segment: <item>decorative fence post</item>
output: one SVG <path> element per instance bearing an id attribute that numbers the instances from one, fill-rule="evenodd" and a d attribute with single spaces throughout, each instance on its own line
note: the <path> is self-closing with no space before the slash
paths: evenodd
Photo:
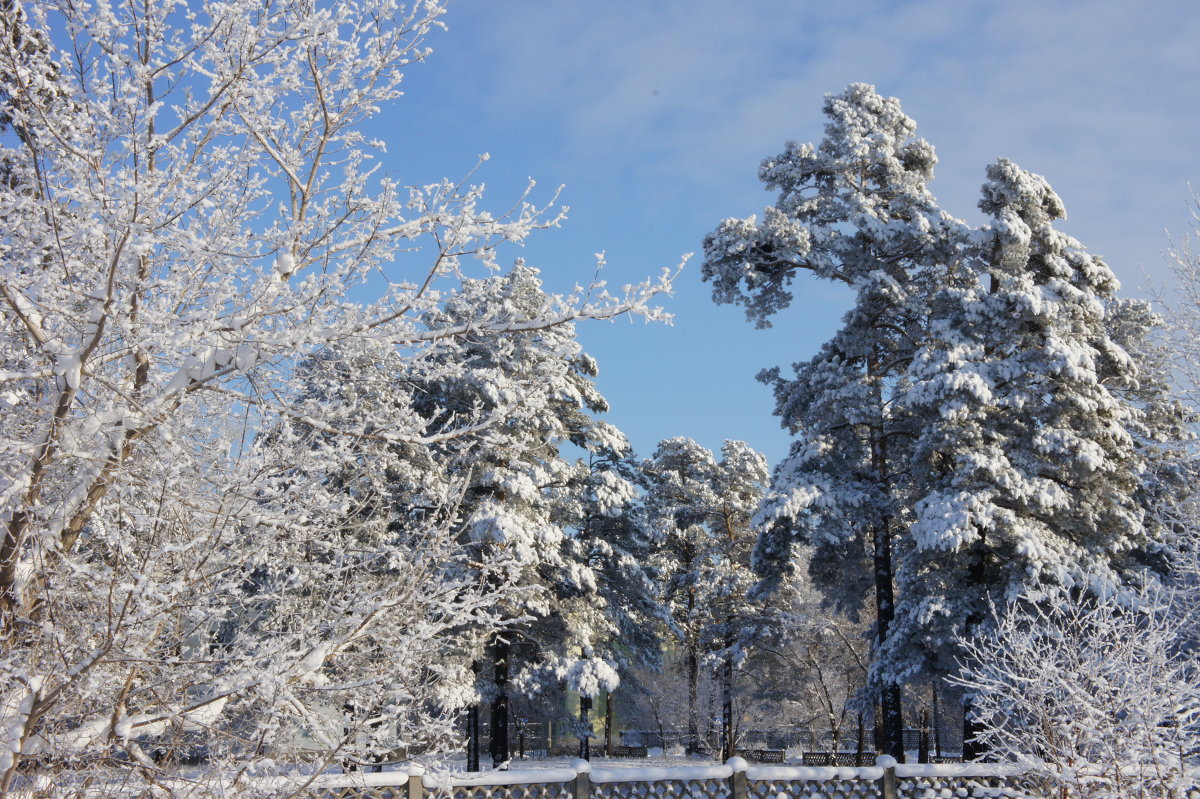
<path id="1" fill-rule="evenodd" d="M 424 768 L 417 764 L 413 764 L 408 767 L 407 794 L 406 799 L 424 799 L 424 791 L 423 778 Z"/>
<path id="2" fill-rule="evenodd" d="M 729 782 L 730 799 L 748 799 L 748 791 L 746 771 L 748 764 L 746 760 L 740 757 L 735 756 L 730 758 L 726 763 L 732 770 Z"/>
<path id="3" fill-rule="evenodd" d="M 897 761 L 893 757 L 886 755 L 882 755 L 877 758 L 876 765 L 883 768 L 883 774 L 879 781 L 880 799 L 898 799 L 898 790 L 897 777 L 895 769 Z"/>
<path id="4" fill-rule="evenodd" d="M 572 791 L 573 799 L 589 799 L 590 795 L 590 779 L 591 765 L 588 761 L 581 759 L 576 759 L 573 765 L 576 771 L 576 777 L 572 783 Z"/>

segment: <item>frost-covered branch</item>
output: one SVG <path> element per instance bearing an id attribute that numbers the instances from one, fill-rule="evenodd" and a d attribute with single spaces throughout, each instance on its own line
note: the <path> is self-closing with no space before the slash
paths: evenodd
<path id="1" fill-rule="evenodd" d="M 1192 653 L 1180 647 L 1177 613 L 1182 610 L 1171 595 L 1149 589 L 1130 601 L 1057 599 L 1045 607 L 1013 603 L 996 621 L 994 633 L 985 639 L 962 642 L 970 660 L 957 684 L 970 691 L 983 745 L 996 757 L 1020 763 L 1040 778 L 1048 794 L 1105 799 L 1186 797 L 1198 776 L 1194 756 L 1200 749 L 1200 691 L 1195 680 L 1197 664 Z"/>

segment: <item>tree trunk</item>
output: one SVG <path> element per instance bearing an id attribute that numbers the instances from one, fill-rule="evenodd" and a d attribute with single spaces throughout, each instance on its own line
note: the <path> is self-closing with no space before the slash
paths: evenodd
<path id="1" fill-rule="evenodd" d="M 700 750 L 699 737 L 698 709 L 697 704 L 699 667 L 698 656 L 694 642 L 689 642 L 687 653 L 688 687 L 688 725 L 687 729 L 688 741 L 686 748 L 687 755 L 693 754 Z"/>
<path id="2" fill-rule="evenodd" d="M 467 750 L 467 762 L 466 771 L 471 772 L 476 772 L 480 770 L 480 709 L 478 703 L 472 705 L 467 709 L 466 724 Z M 478 679 L 479 667 L 478 662 L 473 662 L 472 671 Z"/>
<path id="3" fill-rule="evenodd" d="M 722 745 L 721 758 L 723 762 L 734 756 L 736 749 L 735 733 L 733 719 L 733 660 L 729 648 L 732 644 L 729 636 L 726 636 L 726 651 L 722 671 L 722 689 L 723 693 L 722 722 Z"/>
<path id="4" fill-rule="evenodd" d="M 982 728 L 973 717 L 973 709 L 969 694 L 963 697 L 963 732 L 962 755 L 964 763 L 984 758 L 987 750 L 976 740 L 978 735 L 982 732 Z"/>
<path id="5" fill-rule="evenodd" d="M 606 693 L 605 702 L 604 737 L 605 742 L 604 747 L 604 757 L 611 757 L 612 747 L 612 740 L 614 692 L 611 690 Z"/>
<path id="6" fill-rule="evenodd" d="M 585 761 L 590 760 L 590 713 L 592 706 L 592 697 L 581 694 L 579 715 L 580 725 L 579 750 L 579 757 Z"/>
<path id="7" fill-rule="evenodd" d="M 890 626 L 894 618 L 894 592 L 890 513 L 885 511 L 872 525 L 873 563 L 877 621 L 876 650 L 880 650 L 887 640 Z M 904 763 L 903 724 L 900 686 L 890 679 L 882 686 L 880 699 L 883 716 L 883 749 L 900 763 Z M 869 438 L 872 465 L 879 488 L 888 501 L 891 495 L 891 481 L 883 419 L 882 390 L 876 362 L 873 357 L 868 364 L 868 374 L 873 380 L 879 406 L 879 427 L 870 427 Z"/>
<path id="8" fill-rule="evenodd" d="M 890 531 L 886 516 L 873 530 L 874 546 L 874 567 L 877 622 L 876 646 L 881 648 L 886 640 L 890 625 L 894 618 L 894 604 Z M 889 754 L 901 763 L 905 762 L 903 739 L 903 723 L 900 685 L 890 681 L 882 686 L 880 698 L 882 717 L 882 746 L 884 753 Z"/>
<path id="9" fill-rule="evenodd" d="M 508 721 L 509 711 L 507 694 L 510 652 L 510 643 L 499 638 L 493 646 L 493 664 L 496 693 L 491 710 L 491 752 L 494 768 L 498 767 L 510 759 L 510 750 L 508 738 Z"/>
<path id="10" fill-rule="evenodd" d="M 986 754 L 986 748 L 976 739 L 983 728 L 974 720 L 970 693 L 963 693 L 963 733 L 962 754 L 964 762 L 983 759 Z M 977 589 L 986 584 L 987 570 L 986 532 L 980 529 L 978 542 L 976 546 L 976 556 L 970 567 L 969 574 L 972 589 Z M 981 612 L 975 611 L 968 615 L 964 631 L 967 638 L 974 638 L 983 618 Z"/>
<path id="11" fill-rule="evenodd" d="M 467 760 L 466 771 L 471 772 L 476 772 L 480 770 L 480 764 L 479 759 L 480 755 L 479 704 L 474 704 L 467 709 L 466 722 L 467 750 Z"/>
<path id="12" fill-rule="evenodd" d="M 855 761 L 855 766 L 860 767 L 864 765 L 865 735 L 863 712 L 859 711 L 857 718 L 857 731 Z"/>
<path id="13" fill-rule="evenodd" d="M 903 739 L 903 723 L 901 707 L 901 687 L 893 683 L 888 683 L 882 690 L 881 701 L 884 718 L 883 723 L 883 746 L 885 753 L 891 755 L 900 763 L 905 763 L 905 755 Z"/>
<path id="14" fill-rule="evenodd" d="M 942 757 L 941 726 L 940 701 L 939 692 L 935 683 L 932 692 L 933 720 L 933 736 L 935 757 L 940 759 Z"/>

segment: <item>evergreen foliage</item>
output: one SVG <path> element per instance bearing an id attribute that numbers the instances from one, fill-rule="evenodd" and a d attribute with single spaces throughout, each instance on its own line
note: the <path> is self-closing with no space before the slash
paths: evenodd
<path id="1" fill-rule="evenodd" d="M 881 98 L 870 86 L 856 84 L 826 99 L 826 136 L 818 146 L 790 144 L 782 155 L 763 161 L 759 177 L 780 196 L 762 219 L 726 220 L 705 241 L 704 279 L 712 282 L 714 301 L 741 303 L 757 326 L 788 307 L 800 272 L 846 284 L 856 295 L 839 331 L 789 377 L 772 368 L 759 376 L 776 389 L 776 413 L 795 438 L 788 456 L 777 467 L 757 521 L 764 527 L 754 554 L 764 590 L 779 584 L 798 561 L 797 543 L 810 549 L 810 573 L 833 604 L 851 609 L 873 592 L 877 626 L 870 681 L 881 693 L 892 752 L 897 750 L 899 685 L 953 673 L 963 653 L 959 638 L 979 634 L 987 606 L 1020 596 L 1033 604 L 1068 595 L 1109 596 L 1144 578 L 1146 566 L 1160 566 L 1169 531 L 1146 512 L 1149 502 L 1178 492 L 1179 480 L 1169 442 L 1182 434 L 1183 413 L 1168 398 L 1149 335 L 1158 320 L 1143 303 L 1117 299 L 1118 283 L 1104 262 L 1052 226 L 1065 210 L 1045 180 L 1001 159 L 989 169 L 980 206 L 992 222 L 976 230 L 940 209 L 927 189 L 937 158 L 894 99 Z"/>

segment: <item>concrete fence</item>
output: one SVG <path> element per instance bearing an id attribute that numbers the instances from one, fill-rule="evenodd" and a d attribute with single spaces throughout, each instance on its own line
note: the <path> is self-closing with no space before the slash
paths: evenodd
<path id="1" fill-rule="evenodd" d="M 594 769 L 584 760 L 566 768 L 526 769 L 467 775 L 400 773 L 324 776 L 316 779 L 299 794 L 307 799 L 939 799 L 947 797 L 1038 799 L 1029 793 L 1021 774 L 1000 764 L 895 765 L 891 758 L 881 757 L 878 766 L 855 768 L 776 766 L 752 766 L 739 757 L 717 766 L 679 766 Z"/>

